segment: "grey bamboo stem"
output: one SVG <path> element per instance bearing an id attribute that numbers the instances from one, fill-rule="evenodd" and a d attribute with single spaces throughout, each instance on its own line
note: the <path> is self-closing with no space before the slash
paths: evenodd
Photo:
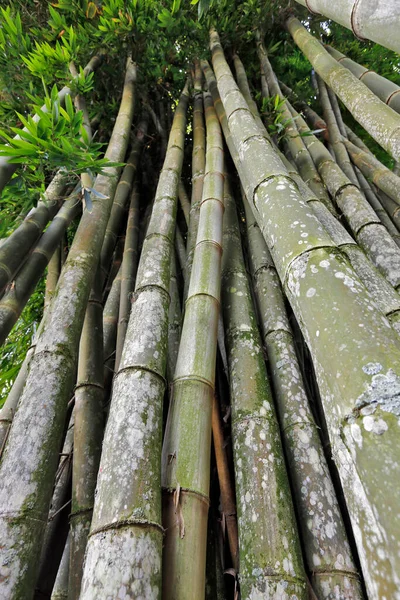
<path id="1" fill-rule="evenodd" d="M 278 425 L 269 384 L 242 251 L 235 204 L 231 194 L 227 191 L 224 230 L 224 248 L 222 280 L 222 305 L 227 343 L 232 413 L 232 434 L 236 488 L 238 504 L 239 546 L 239 576 L 242 600 L 250 600 L 256 597 L 278 597 L 283 593 L 303 599 L 307 598 L 305 575 L 289 483 L 286 470 Z"/>
<path id="2" fill-rule="evenodd" d="M 54 298 L 45 316 L 43 330 L 39 338 L 19 407 L 14 419 L 0 467 L 1 478 L 4 483 L 0 490 L 0 565 L 8 565 L 7 572 L 0 581 L 0 595 L 12 598 L 31 598 L 38 567 L 38 556 L 37 547 L 41 545 L 57 464 L 57 453 L 61 440 L 67 407 L 73 387 L 79 341 L 87 302 L 95 272 L 117 181 L 118 169 L 109 167 L 107 175 L 98 175 L 95 185 L 96 190 L 107 196 L 107 200 L 92 197 L 93 209 L 91 214 L 85 211 L 59 280 Z M 108 160 L 120 162 L 125 155 L 133 113 L 133 94 L 135 71 L 133 64 L 128 60 L 124 89 L 120 109 L 106 154 Z M 29 452 L 22 451 L 28 446 Z"/>
<path id="3" fill-rule="evenodd" d="M 343 54 L 330 46 L 326 45 L 325 47 L 331 56 L 332 56 L 341 64 L 347 68 L 360 80 L 379 98 L 386 104 L 392 108 L 397 112 L 400 113 L 400 88 L 396 84 L 375 72 L 360 65 Z"/>
<path id="4" fill-rule="evenodd" d="M 19 317 L 45 270 L 53 254 L 59 246 L 67 228 L 72 221 L 80 213 L 81 205 L 76 193 L 73 193 L 63 205 L 30 254 L 22 267 L 16 275 L 10 287 L 0 301 L 0 345 L 3 344 Z"/>
<path id="5" fill-rule="evenodd" d="M 303 118 L 292 109 L 299 131 L 309 133 L 305 138 L 307 147 L 321 175 L 324 182 L 346 219 L 356 239 L 373 263 L 396 289 L 400 286 L 400 249 L 358 188 L 352 184 L 334 160 L 323 144 L 313 135 L 309 135 L 310 131 Z"/>
<path id="6" fill-rule="evenodd" d="M 285 23 L 295 42 L 309 60 L 316 71 L 339 97 L 354 117 L 382 147 L 390 153 L 396 160 L 400 158 L 400 115 L 384 103 L 348 70 L 334 59 L 324 48 L 317 39 L 312 36 L 295 17 L 290 17 Z"/>
<path id="7" fill-rule="evenodd" d="M 170 260 L 173 248 L 178 189 L 183 159 L 188 94 L 186 86 L 175 114 L 163 168 L 161 172 L 152 213 L 139 264 L 134 297 L 119 370 L 114 380 L 111 404 L 103 445 L 91 531 L 87 549 L 81 595 L 81 600 L 97 599 L 101 597 L 116 597 L 122 588 L 132 590 L 136 597 L 161 598 L 161 562 L 162 544 L 160 470 L 162 426 L 162 402 L 165 389 L 165 376 L 167 353 Z"/>
<path id="8" fill-rule="evenodd" d="M 84 558 L 93 513 L 94 497 L 101 452 L 104 428 L 103 402 L 104 396 L 103 379 L 104 381 L 103 336 L 102 281 L 100 268 L 98 267 L 88 302 L 80 342 L 77 381 L 75 392 L 75 405 L 74 448 L 72 482 L 72 502 L 70 520 L 71 551 L 69 575 L 69 600 L 79 600 Z"/>
<path id="9" fill-rule="evenodd" d="M 335 593 L 342 597 L 362 598 L 357 572 L 352 557 L 344 525 L 316 425 L 314 421 L 303 382 L 292 333 L 286 311 L 280 282 L 264 239 L 247 202 L 244 198 L 251 270 L 260 317 L 260 323 L 269 361 L 283 438 L 298 514 L 298 521 L 303 540 L 307 566 L 311 576 L 311 581 L 318 598 L 327 600 Z M 326 208 L 322 205 L 329 217 L 334 220 Z M 339 554 L 344 561 L 338 561 Z"/>
<path id="10" fill-rule="evenodd" d="M 223 141 L 218 121 L 211 103 L 206 110 L 207 149 L 203 193 L 200 208 L 199 223 L 189 289 L 173 386 L 173 395 L 169 410 L 162 455 L 162 484 L 164 491 L 163 521 L 166 531 L 164 558 L 163 597 L 167 600 L 181 600 L 189 598 L 204 598 L 207 525 L 209 498 L 212 402 L 214 391 L 220 292 L 220 280 L 222 232 L 224 168 Z"/>
<path id="11" fill-rule="evenodd" d="M 400 45 L 398 39 L 398 31 L 400 23 L 396 4 L 382 0 L 339 0 L 333 3 L 326 0 L 295 0 L 300 4 L 305 7 L 311 12 L 315 14 L 319 13 L 346 27 L 352 31 L 357 38 L 362 39 L 368 39 L 373 41 L 396 52 L 400 52 Z M 376 26 L 378 22 L 380 26 Z"/>
<path id="12" fill-rule="evenodd" d="M 326 232 L 309 212 L 284 167 L 264 138 L 260 138 L 259 131 L 246 103 L 237 89 L 223 55 L 218 36 L 212 31 L 211 42 L 215 72 L 232 137 L 238 152 L 246 195 L 269 248 L 287 296 L 311 352 L 322 399 L 335 461 L 339 471 L 368 591 L 373 598 L 397 594 L 399 566 L 396 541 L 400 536 L 400 521 L 395 515 L 400 514 L 399 498 L 396 491 L 396 466 L 400 458 L 396 429 L 397 391 L 400 387 L 400 350 L 397 336 L 392 329 L 383 325 L 381 312 L 377 312 L 371 298 L 346 260 L 338 254 Z M 352 364 L 352 370 L 343 370 L 343 364 Z M 390 389 L 389 395 L 383 398 L 383 389 Z"/>

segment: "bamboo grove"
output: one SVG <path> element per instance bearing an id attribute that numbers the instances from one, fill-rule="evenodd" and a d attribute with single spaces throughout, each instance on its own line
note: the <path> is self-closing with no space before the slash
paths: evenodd
<path id="1" fill-rule="evenodd" d="M 169 9 L 156 3 L 77 2 L 75 14 L 64 0 L 48 9 L 28 4 L 37 15 L 17 11 L 19 2 L 1 10 L 0 33 L 4 84 L 0 160 L 1 213 L 0 264 L 0 344 L 10 369 L 0 414 L 0 597 L 5 599 L 292 600 L 400 600 L 400 400 L 400 88 L 395 81 L 352 59 L 325 32 L 343 25 L 359 37 L 398 51 L 399 12 L 393 1 L 267 3 L 265 19 L 262 3 L 195 2 L 196 17 L 184 24 L 191 10 L 175 0 Z M 285 44 L 307 69 L 307 93 L 282 71 L 278 45 Z M 10 84 L 8 62 L 20 58 L 44 84 L 45 104 L 39 102 L 35 79 L 25 92 L 19 78 Z M 43 303 L 38 324 L 17 362 L 13 347 L 36 298 Z M 41 21 L 46 40 L 33 46 L 34 19 Z M 169 67 L 156 63 L 167 52 Z M 49 77 L 64 84 L 51 90 Z"/>

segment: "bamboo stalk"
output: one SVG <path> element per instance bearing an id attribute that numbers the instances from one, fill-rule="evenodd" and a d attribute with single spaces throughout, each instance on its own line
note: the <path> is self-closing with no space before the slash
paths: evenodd
<path id="1" fill-rule="evenodd" d="M 279 597 L 285 593 L 289 597 L 306 598 L 306 583 L 301 551 L 278 425 L 269 384 L 242 251 L 235 204 L 231 194 L 227 191 L 224 230 L 224 249 L 222 279 L 222 304 L 227 343 L 232 413 L 232 429 L 235 475 L 238 503 L 239 547 L 239 575 L 242 600 L 249 600 L 255 597 Z"/>
<path id="2" fill-rule="evenodd" d="M 204 110 L 202 87 L 202 72 L 199 62 L 195 61 L 194 93 L 193 110 L 193 139 L 192 162 L 192 183 L 191 206 L 189 218 L 189 224 L 186 249 L 187 251 L 187 258 L 186 271 L 187 275 L 184 288 L 184 299 L 186 299 L 189 286 L 192 267 L 194 250 L 196 244 L 200 206 L 202 198 L 202 193 L 204 180 L 205 158 L 205 152 L 206 140 L 204 118 Z"/>
<path id="3" fill-rule="evenodd" d="M 400 158 L 400 115 L 384 103 L 348 70 L 335 60 L 324 48 L 303 26 L 295 17 L 290 17 L 286 22 L 286 26 L 296 43 L 311 63 L 316 71 L 332 89 L 342 101 L 354 117 L 379 144 L 397 160 Z"/>
<path id="4" fill-rule="evenodd" d="M 0 565 L 9 564 L 0 582 L 0 596 L 30 598 L 32 593 L 38 566 L 37 548 L 41 543 L 57 465 L 57 450 L 60 444 L 68 402 L 73 386 L 78 347 L 87 302 L 95 272 L 110 210 L 118 172 L 118 168 L 108 168 L 108 175 L 98 175 L 95 185 L 96 190 L 107 196 L 107 200 L 92 197 L 93 209 L 91 213 L 85 211 L 59 280 L 55 296 L 45 316 L 43 329 L 37 343 L 35 354 L 31 361 L 29 374 L 11 430 L 0 466 L 0 477 L 4 484 L 0 490 Z M 106 154 L 107 159 L 119 162 L 125 154 L 133 113 L 134 66 L 128 60 L 125 84 L 120 109 Z"/>
<path id="5" fill-rule="evenodd" d="M 74 192 L 65 202 L 49 226 L 43 234 L 15 278 L 9 289 L 0 300 L 0 345 L 3 344 L 19 317 L 45 270 L 53 254 L 59 245 L 68 226 L 81 210 L 81 203 Z"/>
<path id="6" fill-rule="evenodd" d="M 118 324 L 121 286 L 122 272 L 121 267 L 112 283 L 111 289 L 104 306 L 103 315 L 103 333 L 104 381 L 104 399 L 106 404 L 110 396 L 111 384 L 115 369 L 115 357 L 117 333 L 117 328 Z"/>
<path id="7" fill-rule="evenodd" d="M 368 147 L 347 125 L 345 125 L 345 129 L 349 140 L 355 145 L 363 150 L 368 153 L 372 153 L 371 152 Z"/>
<path id="8" fill-rule="evenodd" d="M 70 600 L 78 600 L 80 592 L 84 557 L 93 513 L 94 497 L 101 452 L 104 427 L 103 401 L 104 397 L 103 382 L 104 378 L 103 339 L 102 279 L 100 268 L 98 267 L 88 302 L 80 341 L 77 382 L 75 390 L 75 405 L 74 448 L 72 482 L 72 501 L 70 521 L 71 550 L 68 587 Z"/>
<path id="9" fill-rule="evenodd" d="M 396 5 L 382 0 L 339 0 L 333 3 L 326 0 L 295 0 L 300 4 L 305 7 L 312 13 L 316 14 L 320 13 L 327 17 L 351 30 L 358 39 L 369 39 L 379 44 L 396 52 L 400 52 L 400 46 L 398 40 L 399 16 Z"/>
<path id="10" fill-rule="evenodd" d="M 396 290 L 400 284 L 400 255 L 399 248 L 378 217 L 357 187 L 353 185 L 333 159 L 323 144 L 313 135 L 309 135 L 310 130 L 301 116 L 293 110 L 293 113 L 296 117 L 296 124 L 300 132 L 307 132 L 306 143 L 310 153 L 331 195 L 344 215 L 350 228 L 359 244 L 366 253 L 372 262 L 387 279 Z"/>
<path id="11" fill-rule="evenodd" d="M 128 323 L 131 303 L 131 294 L 134 289 L 137 269 L 139 258 L 139 251 L 138 247 L 139 239 L 139 193 L 137 187 L 137 182 L 134 182 L 132 187 L 126 232 L 121 271 L 121 285 L 119 314 L 117 334 L 115 368 L 118 370 Z M 145 115 L 138 127 L 133 155 L 133 162 L 138 166 L 144 139 L 147 133 L 148 119 Z"/>
<path id="12" fill-rule="evenodd" d="M 168 322 L 168 342 L 167 365 L 167 376 L 168 382 L 172 383 L 174 377 L 179 348 L 181 333 L 181 329 L 182 315 L 178 288 L 176 266 L 176 254 L 173 254 L 171 258 L 171 267 L 169 291 L 170 299 Z"/>
<path id="13" fill-rule="evenodd" d="M 191 206 L 185 187 L 182 180 L 181 180 L 179 184 L 179 200 L 185 220 L 187 228 L 189 229 L 190 212 Z"/>
<path id="14" fill-rule="evenodd" d="M 314 590 L 320 600 L 331 598 L 333 594 L 346 598 L 362 598 L 358 575 L 352 557 L 342 517 L 316 425 L 314 421 L 303 382 L 292 333 L 286 313 L 280 282 L 266 244 L 245 197 L 243 197 L 246 215 L 251 273 L 253 277 L 262 333 L 269 360 L 278 412 L 298 516 L 298 521 L 303 541 L 306 561 Z M 322 205 L 329 218 L 334 219 L 327 209 Z M 344 559 L 338 562 L 339 555 Z"/>
<path id="15" fill-rule="evenodd" d="M 234 488 L 231 482 L 228 463 L 225 449 L 223 432 L 217 399 L 214 394 L 212 408 L 212 431 L 215 455 L 217 467 L 223 517 L 225 521 L 227 532 L 230 552 L 234 569 L 238 574 L 239 568 L 239 550 L 238 529 Z"/>
<path id="16" fill-rule="evenodd" d="M 358 167 L 354 167 L 358 182 L 358 186 L 379 218 L 398 246 L 400 246 L 400 238 L 398 230 L 389 216 L 388 212 L 393 216 L 395 209 L 390 212 L 390 206 L 386 205 L 386 211 L 382 205 L 382 201 L 379 199 Z M 343 123 L 336 96 L 328 88 L 328 93 L 331 99 L 335 99 L 336 103 L 336 109 L 335 114 L 339 117 L 339 121 L 343 126 L 341 130 L 343 137 L 353 140 L 354 144 L 365 151 L 370 154 L 369 148 Z M 309 111 L 308 115 L 313 127 L 319 126 L 325 129 L 326 125 L 314 111 Z"/>
<path id="17" fill-rule="evenodd" d="M 344 139 L 344 143 L 354 164 L 359 167 L 364 176 L 370 181 L 372 181 L 377 187 L 394 200 L 397 205 L 400 206 L 400 178 L 396 175 L 371 154 L 363 151 L 348 140 Z"/>
<path id="18" fill-rule="evenodd" d="M 173 385 L 173 394 L 168 415 L 162 454 L 162 486 L 164 490 L 163 521 L 166 532 L 163 561 L 163 595 L 164 599 L 204 598 L 207 525 L 209 498 L 212 401 L 214 390 L 219 310 L 223 203 L 224 164 L 222 135 L 213 106 L 209 104 L 205 112 L 206 118 L 207 145 L 205 174 L 197 237 L 177 363 Z"/>
<path id="19" fill-rule="evenodd" d="M 386 104 L 399 113 L 400 111 L 400 88 L 394 83 L 372 70 L 360 65 L 332 47 L 328 45 L 325 45 L 326 51 L 341 64 L 347 68 L 360 80 L 379 98 Z"/>
<path id="20" fill-rule="evenodd" d="M 61 258 L 63 253 L 64 247 L 64 239 L 62 238 L 57 247 L 55 251 L 49 261 L 47 270 L 46 283 L 44 305 L 44 309 L 49 305 L 54 294 L 57 282 L 60 274 L 61 268 Z"/>
<path id="21" fill-rule="evenodd" d="M 118 371 L 127 329 L 132 301 L 131 295 L 134 290 L 139 258 L 138 250 L 139 226 L 139 194 L 137 184 L 134 183 L 131 195 L 124 249 L 121 267 L 121 286 L 116 346 L 115 370 Z"/>
<path id="22" fill-rule="evenodd" d="M 334 248 L 330 239 L 306 207 L 283 166 L 265 139 L 261 137 L 248 107 L 237 89 L 223 55 L 217 34 L 212 32 L 211 43 L 215 73 L 232 136 L 240 158 L 240 172 L 247 196 L 271 253 L 284 288 L 312 355 L 322 399 L 335 461 L 340 475 L 368 591 L 372 597 L 393 595 L 398 586 L 397 540 L 400 536 L 400 523 L 395 515 L 400 513 L 395 483 L 398 448 L 395 430 L 396 418 L 390 406 L 396 396 L 400 378 L 400 350 L 395 332 L 383 325 L 381 313 L 376 310 L 371 298 L 347 262 Z M 387 385 L 390 390 L 384 400 L 382 394 Z M 352 369 L 342 370 L 345 364 L 352 365 Z"/>
<path id="23" fill-rule="evenodd" d="M 50 597 L 59 567 L 69 529 L 68 515 L 70 511 L 72 464 L 74 432 L 74 413 L 72 413 L 61 450 L 55 482 L 42 545 L 40 554 L 40 565 L 35 590 L 35 597 L 42 598 Z M 29 595 L 32 596 L 32 590 Z"/>
<path id="24" fill-rule="evenodd" d="M 336 161 L 344 173 L 353 185 L 358 186 L 359 184 L 344 143 L 342 137 L 331 102 L 328 92 L 328 89 L 323 79 L 317 74 L 317 79 L 319 90 L 319 97 L 323 112 L 324 119 L 328 130 L 330 144 L 332 145 L 333 150 Z"/>
<path id="25" fill-rule="evenodd" d="M 68 600 L 68 586 L 69 570 L 70 548 L 70 534 L 68 536 L 62 558 L 57 575 L 53 590 L 52 589 L 51 600 Z"/>
<path id="26" fill-rule="evenodd" d="M 164 393 L 167 350 L 170 262 L 173 245 L 178 189 L 183 159 L 188 94 L 186 86 L 175 114 L 164 165 L 160 177 L 148 231 L 143 247 L 136 281 L 135 300 L 132 307 L 119 371 L 115 378 L 109 415 L 103 445 L 91 531 L 88 543 L 80 600 L 96 599 L 100 597 L 116 597 L 121 589 L 128 589 L 137 597 L 161 598 L 161 558 L 163 531 L 161 519 L 160 463 L 162 427 L 162 401 Z"/>
<path id="27" fill-rule="evenodd" d="M 52 219 L 58 210 L 59 203 L 66 186 L 66 177 L 64 173 L 58 172 L 47 188 L 45 192 L 43 201 L 39 202 L 36 208 L 31 210 L 21 224 L 2 244 L 0 248 L 0 297 L 8 283 L 11 282 L 15 274 L 20 267 L 30 250 L 41 234 L 48 221 Z"/>
<path id="28" fill-rule="evenodd" d="M 302 177 L 307 184 L 330 210 L 334 211 L 333 206 L 325 187 L 310 155 L 298 131 L 289 109 L 285 101 L 282 106 L 282 114 L 285 124 L 286 140 L 286 144 Z M 257 45 L 258 55 L 262 66 L 262 70 L 266 76 L 270 93 L 284 99 L 275 75 L 269 62 L 265 48 L 262 42 L 258 40 Z M 238 78 L 238 85 L 248 104 L 250 109 L 249 96 L 245 94 Z M 244 70 L 242 65 L 243 76 L 246 77 Z"/>
<path id="29" fill-rule="evenodd" d="M 133 182 L 137 171 L 140 155 L 140 151 L 146 131 L 143 132 L 143 122 L 137 133 L 132 149 L 117 186 L 111 211 L 101 251 L 101 266 L 103 282 L 105 282 L 109 271 L 112 255 L 117 243 L 126 209 L 128 200 L 131 194 Z"/>

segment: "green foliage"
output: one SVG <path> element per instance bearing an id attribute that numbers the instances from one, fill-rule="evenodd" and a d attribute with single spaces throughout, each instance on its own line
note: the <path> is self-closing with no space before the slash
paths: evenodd
<path id="1" fill-rule="evenodd" d="M 60 168 L 75 176 L 87 171 L 94 173 L 99 173 L 107 166 L 114 165 L 105 159 L 100 157 L 102 144 L 91 144 L 83 124 L 83 111 L 75 111 L 70 95 L 65 95 L 65 110 L 60 104 L 57 87 L 53 85 L 51 95 L 46 95 L 44 109 L 38 105 L 33 105 L 33 111 L 38 118 L 26 117 L 18 113 L 18 116 L 25 128 L 21 129 L 12 127 L 11 131 L 16 137 L 10 137 L 5 131 L 0 131 L 0 135 L 8 143 L 0 145 L 0 156 L 8 156 L 10 163 L 27 163 L 27 167 L 34 177 L 39 177 L 48 170 L 52 171 Z"/>

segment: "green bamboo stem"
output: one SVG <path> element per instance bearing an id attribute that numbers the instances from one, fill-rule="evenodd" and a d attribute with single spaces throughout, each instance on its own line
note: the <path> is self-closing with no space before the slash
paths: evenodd
<path id="1" fill-rule="evenodd" d="M 390 206 L 385 210 L 382 205 L 382 201 L 378 198 L 361 171 L 355 165 L 355 171 L 358 182 L 358 186 L 373 209 L 398 246 L 400 246 L 400 239 L 399 232 L 391 219 L 388 215 L 390 212 Z M 341 130 L 343 137 L 353 140 L 354 144 L 368 153 L 371 154 L 368 148 L 342 121 L 340 109 L 338 105 L 337 98 L 328 87 L 328 92 L 330 99 L 336 101 L 336 105 L 332 104 L 339 123 L 342 124 Z M 326 125 L 314 111 L 310 111 L 308 114 L 312 127 L 326 127 Z"/>
<path id="2" fill-rule="evenodd" d="M 321 77 L 317 75 L 317 78 L 319 90 L 319 97 L 323 112 L 323 116 L 328 130 L 330 143 L 333 149 L 334 155 L 339 166 L 353 185 L 358 186 L 359 183 L 355 173 L 344 143 L 342 137 L 331 102 L 326 84 Z"/>
<path id="3" fill-rule="evenodd" d="M 139 236 L 139 194 L 137 184 L 134 183 L 133 186 L 128 216 L 127 226 L 121 270 L 121 286 L 116 346 L 115 370 L 118 371 L 127 329 L 132 301 L 131 295 L 134 290 L 139 258 L 138 246 Z"/>
<path id="4" fill-rule="evenodd" d="M 352 31 L 357 38 L 362 39 L 369 39 L 379 44 L 396 52 L 400 52 L 400 45 L 398 39 L 399 16 L 396 5 L 389 2 L 384 2 L 381 0 L 363 0 L 360 2 L 356 0 L 339 0 L 333 3 L 326 0 L 295 0 L 300 4 L 305 7 L 311 12 L 315 14 L 319 13 L 346 27 Z"/>
<path id="5" fill-rule="evenodd" d="M 111 259 L 119 236 L 128 201 L 131 196 L 132 187 L 137 171 L 142 148 L 147 131 L 147 119 L 143 119 L 139 125 L 133 145 L 125 167 L 118 183 L 104 240 L 101 252 L 101 268 L 104 282 L 106 279 L 109 271 Z"/>
<path id="6" fill-rule="evenodd" d="M 182 314 L 177 280 L 176 263 L 176 256 L 174 253 L 171 258 L 171 269 L 169 290 L 170 300 L 168 320 L 168 343 L 167 366 L 167 376 L 168 382 L 172 383 L 174 377 L 176 364 L 178 355 L 181 332 Z"/>
<path id="7" fill-rule="evenodd" d="M 109 166 L 108 175 L 98 175 L 95 184 L 96 190 L 106 196 L 107 200 L 97 198 L 92 194 L 93 211 L 89 213 L 85 210 L 58 283 L 55 296 L 45 316 L 42 333 L 39 337 L 27 380 L 0 465 L 0 477 L 4 483 L 0 490 L 0 562 L 9 566 L 0 583 L 0 595 L 12 598 L 31 598 L 38 567 L 38 548 L 41 544 L 57 465 L 57 453 L 61 440 L 67 407 L 73 387 L 79 340 L 87 302 L 95 272 L 116 186 L 119 169 Z M 119 162 L 125 156 L 133 114 L 133 95 L 135 68 L 128 60 L 124 90 L 119 111 L 106 155 L 109 160 Z M 29 448 L 29 452 L 24 452 L 23 448 Z"/>
<path id="8" fill-rule="evenodd" d="M 187 271 L 186 273 L 187 265 L 187 256 L 185 244 L 179 225 L 177 224 L 175 232 L 175 248 L 179 266 L 181 271 L 184 282 L 185 283 L 187 279 Z"/>
<path id="9" fill-rule="evenodd" d="M 188 291 L 193 260 L 194 249 L 196 244 L 200 206 L 201 202 L 204 178 L 205 160 L 205 148 L 206 142 L 204 118 L 204 111 L 202 87 L 202 71 L 199 62 L 195 61 L 194 93 L 193 108 L 193 139 L 192 162 L 192 182 L 191 205 L 186 249 L 187 251 L 186 280 L 184 288 L 184 299 L 186 299 Z"/>
<path id="10" fill-rule="evenodd" d="M 70 519 L 71 552 L 69 576 L 69 600 L 79 600 L 84 558 L 93 512 L 94 496 L 101 453 L 104 425 L 103 405 L 104 393 L 103 383 L 104 377 L 103 336 L 102 279 L 100 268 L 98 267 L 88 302 L 80 341 L 77 380 L 75 391 L 75 405 L 74 448 L 72 482 L 72 502 Z"/>
<path id="11" fill-rule="evenodd" d="M 332 89 L 342 101 L 354 117 L 383 148 L 393 156 L 396 160 L 400 158 L 400 115 L 384 103 L 348 70 L 335 60 L 312 35 L 308 33 L 299 20 L 291 16 L 286 22 L 286 26 L 296 43 L 311 63 L 316 71 Z"/>
<path id="12" fill-rule="evenodd" d="M 340 475 L 368 591 L 372 597 L 392 596 L 399 587 L 397 541 L 400 536 L 400 522 L 395 515 L 400 514 L 395 479 L 398 460 L 396 401 L 400 369 L 400 350 L 396 333 L 382 323 L 382 317 L 347 261 L 335 249 L 324 230 L 310 213 L 279 159 L 264 138 L 260 138 L 255 122 L 235 83 L 224 58 L 217 34 L 212 32 L 211 43 L 215 73 L 232 136 L 239 155 L 245 190 L 272 256 L 289 301 L 311 352 L 322 399 L 335 461 Z M 353 367 L 343 370 L 345 364 Z"/>
<path id="13" fill-rule="evenodd" d="M 51 600 L 68 600 L 68 588 L 69 570 L 70 548 L 70 534 L 68 536 L 62 558 L 57 575 L 53 590 L 52 589 Z"/>
<path id="14" fill-rule="evenodd" d="M 128 323 L 131 303 L 131 294 L 134 289 L 137 269 L 139 258 L 139 195 L 136 182 L 134 182 L 131 194 L 130 201 L 122 263 L 121 272 L 121 285 L 119 315 L 116 346 L 115 369 L 118 370 Z M 145 115 L 138 127 L 134 149 L 131 155 L 134 165 L 138 166 L 143 143 L 147 132 L 148 120 L 147 116 Z"/>
<path id="15" fill-rule="evenodd" d="M 334 210 L 328 194 L 324 186 L 312 159 L 302 139 L 299 135 L 295 122 L 285 102 L 282 106 L 282 115 L 285 122 L 286 144 L 303 179 L 329 209 Z M 270 93 L 284 99 L 278 83 L 267 56 L 263 43 L 259 40 L 257 43 L 258 54 L 262 69 L 266 76 Z M 251 107 L 248 97 L 244 94 L 239 79 L 238 81 L 239 88 L 244 96 L 251 111 Z M 245 77 L 244 69 L 242 65 L 242 69 Z"/>
<path id="16" fill-rule="evenodd" d="M 103 337 L 104 341 L 103 346 L 104 368 L 104 397 L 106 403 L 110 395 L 111 383 L 114 375 L 115 365 L 115 358 L 117 331 L 119 316 L 120 296 L 121 288 L 122 270 L 120 268 L 112 283 L 111 288 L 104 306 L 103 315 Z"/>
<path id="17" fill-rule="evenodd" d="M 397 231 L 397 238 L 392 235 L 396 241 L 399 235 L 400 225 L 400 208 L 396 201 L 395 201 L 389 196 L 382 191 L 377 189 L 377 193 L 379 196 L 379 201 L 384 208 L 386 212 L 389 216 L 395 226 L 395 230 Z"/>
<path id="18" fill-rule="evenodd" d="M 313 135 L 307 135 L 305 138 L 308 149 L 332 197 L 344 215 L 349 226 L 359 244 L 366 253 L 372 262 L 378 269 L 397 290 L 400 284 L 400 254 L 398 246 L 358 188 L 352 184 L 331 156 L 329 152 L 321 142 Z M 311 132 L 302 117 L 294 109 L 292 114 L 296 115 L 296 124 L 300 132 Z"/>
<path id="19" fill-rule="evenodd" d="M 58 172 L 46 189 L 43 200 L 39 202 L 36 208 L 31 210 L 21 224 L 2 244 L 0 248 L 0 297 L 9 282 L 11 282 L 15 274 L 20 267 L 30 250 L 41 234 L 44 228 L 57 212 L 64 191 L 66 186 L 66 177 L 64 173 Z"/>
<path id="20" fill-rule="evenodd" d="M 278 425 L 269 384 L 242 251 L 235 204 L 231 194 L 227 190 L 224 229 L 224 248 L 222 278 L 222 304 L 227 343 L 232 413 L 232 432 L 236 488 L 238 503 L 239 549 L 239 574 L 242 600 L 249 600 L 255 597 L 278 597 L 284 593 L 289 597 L 307 598 L 305 575 L 289 483 L 286 471 Z"/>
<path id="21" fill-rule="evenodd" d="M 108 272 L 106 279 L 106 283 L 103 292 L 103 304 L 107 299 L 109 294 L 114 280 L 120 270 L 122 262 L 124 245 L 125 245 L 126 220 L 124 218 L 123 223 L 123 228 L 119 237 L 118 237 L 115 249 L 113 253 L 111 265 Z M 102 277 L 106 274 L 102 271 Z"/>
<path id="22" fill-rule="evenodd" d="M 0 194 L 11 178 L 13 174 L 18 168 L 18 164 L 9 163 L 7 156 L 0 156 Z M 84 69 L 84 73 L 86 76 L 95 70 L 101 63 L 105 54 L 101 49 L 97 54 L 92 57 Z M 58 98 L 60 105 L 64 104 L 66 96 L 71 94 L 71 90 L 68 86 L 64 86 L 58 94 Z M 33 115 L 33 121 L 38 122 L 41 118 L 37 115 Z M 47 112 L 47 108 L 45 105 L 41 107 L 42 112 Z M 19 139 L 19 136 L 14 136 L 18 139 Z"/>
<path id="23" fill-rule="evenodd" d="M 366 152 L 372 154 L 368 147 L 347 125 L 345 125 L 345 129 L 349 140 L 355 145 Z"/>
<path id="24" fill-rule="evenodd" d="M 179 184 L 179 188 L 178 192 L 179 196 L 179 200 L 182 211 L 183 212 L 187 228 L 189 229 L 190 214 L 191 204 L 184 185 L 182 181 L 182 179 Z"/>
<path id="25" fill-rule="evenodd" d="M 162 403 L 165 387 L 165 374 L 167 353 L 170 259 L 173 248 L 178 189 L 183 159 L 188 93 L 185 86 L 175 113 L 164 165 L 161 172 L 148 231 L 143 247 L 136 281 L 135 296 L 132 307 L 119 370 L 114 380 L 111 404 L 103 445 L 91 531 L 88 543 L 80 600 L 96 599 L 100 597 L 116 597 L 122 589 L 131 590 L 135 597 L 161 598 L 161 558 L 163 535 L 161 516 L 160 464 L 162 427 Z"/>
<path id="26" fill-rule="evenodd" d="M 311 208 L 337 247 L 345 254 L 353 268 L 373 299 L 378 308 L 388 319 L 394 329 L 400 334 L 400 296 L 377 269 L 373 265 L 351 236 L 347 232 L 343 226 L 326 208 L 304 183 L 296 173 L 290 172 L 300 191 L 303 198 Z"/>
<path id="27" fill-rule="evenodd" d="M 63 205 L 32 251 L 22 267 L 15 277 L 12 284 L 0 301 L 0 345 L 3 344 L 19 317 L 45 270 L 53 254 L 59 246 L 67 228 L 80 211 L 81 203 L 74 192 Z"/>
<path id="28" fill-rule="evenodd" d="M 357 165 L 363 174 L 368 180 L 373 182 L 376 186 L 391 198 L 400 207 L 400 178 L 396 175 L 371 154 L 365 152 L 353 144 L 348 140 L 344 140 L 344 143 L 354 164 Z"/>
<path id="29" fill-rule="evenodd" d="M 266 244 L 245 197 L 243 197 L 246 215 L 251 273 L 253 277 L 263 339 L 268 355 L 278 412 L 298 516 L 298 521 L 303 541 L 306 562 L 314 591 L 319 599 L 329 599 L 335 594 L 344 598 L 362 598 L 358 574 L 353 561 L 343 521 L 316 424 L 314 421 L 303 382 L 292 333 L 286 313 L 281 285 Z M 319 203 L 333 221 L 335 220 L 323 204 Z M 338 562 L 339 554 L 343 560 Z"/>
<path id="30" fill-rule="evenodd" d="M 207 107 L 205 111 L 207 139 L 206 161 L 202 201 L 200 206 L 199 225 L 179 350 L 173 385 L 173 394 L 168 415 L 162 454 L 162 486 L 164 490 L 163 521 L 166 532 L 163 561 L 163 598 L 178 600 L 186 598 L 204 598 L 207 525 L 209 498 L 212 402 L 214 392 L 220 293 L 220 280 L 222 232 L 224 168 L 223 139 L 213 106 L 207 102 Z"/>
<path id="31" fill-rule="evenodd" d="M 332 47 L 328 45 L 325 45 L 326 50 L 342 65 L 349 69 L 353 74 L 356 77 L 360 80 L 379 98 L 386 104 L 392 108 L 397 112 L 400 113 L 400 88 L 396 84 L 375 72 L 360 65 Z"/>
<path id="32" fill-rule="evenodd" d="M 45 309 L 49 305 L 54 294 L 60 273 L 61 269 L 61 257 L 63 253 L 64 240 L 63 238 L 58 245 L 52 256 L 49 261 L 47 271 L 45 292 L 44 307 Z"/>

